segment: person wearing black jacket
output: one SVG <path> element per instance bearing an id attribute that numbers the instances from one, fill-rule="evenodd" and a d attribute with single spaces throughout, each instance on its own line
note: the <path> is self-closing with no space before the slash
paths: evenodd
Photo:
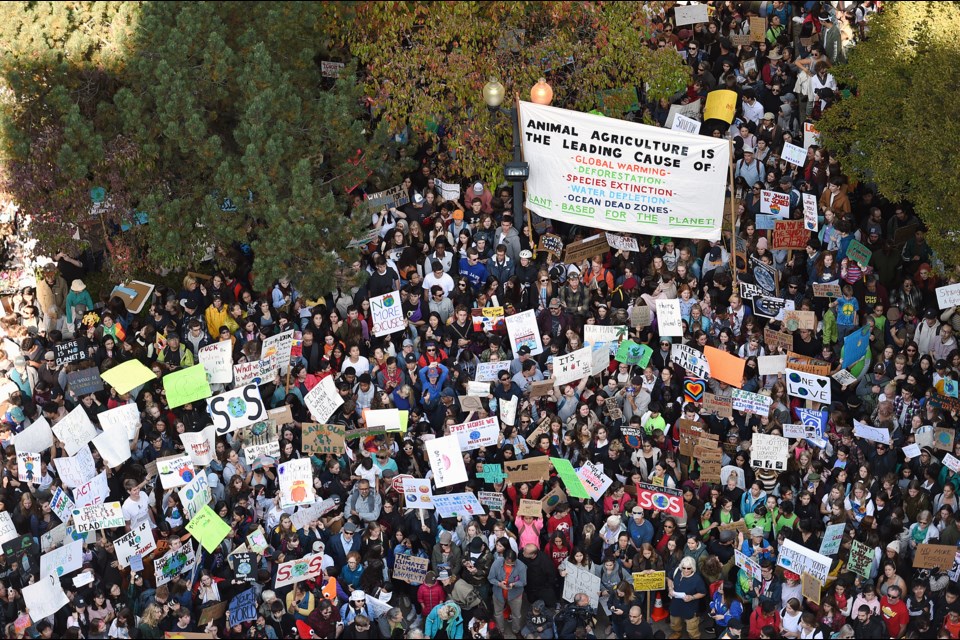
<path id="1" fill-rule="evenodd" d="M 557 579 L 557 572 L 552 561 L 533 544 L 524 545 L 521 558 L 527 568 L 527 581 L 525 589 L 527 597 L 531 603 L 541 599 L 547 607 L 554 607 L 557 602 L 557 597 L 554 589 L 554 585 Z"/>
<path id="2" fill-rule="evenodd" d="M 855 633 L 856 640 L 865 639 L 880 638 L 889 636 L 885 623 L 881 617 L 873 615 L 868 605 L 861 605 L 856 613 L 856 617 L 850 623 Z"/>

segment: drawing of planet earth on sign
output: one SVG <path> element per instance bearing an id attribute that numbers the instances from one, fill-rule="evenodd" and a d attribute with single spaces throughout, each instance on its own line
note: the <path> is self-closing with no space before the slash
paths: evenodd
<path id="1" fill-rule="evenodd" d="M 246 401 L 242 398 L 233 398 L 228 401 L 227 410 L 229 415 L 235 418 L 239 418 L 245 415 L 247 411 Z"/>
<path id="2" fill-rule="evenodd" d="M 482 433 L 478 430 L 472 430 L 469 434 L 469 438 L 472 440 L 476 440 L 480 438 Z"/>

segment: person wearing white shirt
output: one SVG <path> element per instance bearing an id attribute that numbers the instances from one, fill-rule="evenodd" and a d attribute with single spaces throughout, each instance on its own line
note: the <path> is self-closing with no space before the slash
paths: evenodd
<path id="1" fill-rule="evenodd" d="M 141 491 L 142 485 L 131 479 L 124 481 L 124 487 L 127 491 L 129 496 L 124 502 L 122 506 L 122 513 L 127 525 L 127 531 L 131 530 L 145 521 L 149 521 L 152 526 L 156 526 L 150 508 L 150 500 L 149 496 Z"/>
<path id="2" fill-rule="evenodd" d="M 743 93 L 742 105 L 743 115 L 746 120 L 758 125 L 763 117 L 765 110 L 763 104 L 756 99 L 755 91 L 751 88 L 746 88 Z"/>

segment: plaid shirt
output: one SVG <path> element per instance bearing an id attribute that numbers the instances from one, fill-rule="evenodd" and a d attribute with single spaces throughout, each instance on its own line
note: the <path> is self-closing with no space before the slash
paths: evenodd
<path id="1" fill-rule="evenodd" d="M 901 394 L 894 400 L 894 417 L 902 428 L 909 428 L 913 417 L 921 414 L 921 404 L 918 398 L 913 398 L 910 402 L 906 402 Z"/>

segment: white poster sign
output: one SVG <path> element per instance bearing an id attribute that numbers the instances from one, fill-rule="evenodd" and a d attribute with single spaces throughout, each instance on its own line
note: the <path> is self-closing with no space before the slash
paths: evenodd
<path id="1" fill-rule="evenodd" d="M 53 576 L 59 578 L 80 569 L 83 562 L 83 540 L 76 540 L 54 549 L 42 555 L 40 559 L 40 577 Z"/>
<path id="2" fill-rule="evenodd" d="M 625 251 L 631 251 L 635 252 L 639 250 L 637 239 L 631 236 L 622 235 L 606 232 L 605 235 L 609 246 L 614 249 Z M 585 325 L 588 326 L 596 326 L 594 325 Z"/>
<path id="3" fill-rule="evenodd" d="M 295 330 L 291 329 L 282 333 L 264 339 L 261 349 L 260 359 L 270 361 L 272 370 L 279 369 L 281 373 L 285 373 L 289 365 Z"/>
<path id="4" fill-rule="evenodd" d="M 218 435 L 224 435 L 267 418 L 266 407 L 261 397 L 259 389 L 256 385 L 252 384 L 215 396 L 209 400 L 208 408 Z"/>
<path id="5" fill-rule="evenodd" d="M 450 435 L 457 435 L 462 452 L 484 447 L 496 446 L 500 434 L 498 421 L 496 417 L 488 417 L 482 419 L 450 426 Z"/>
<path id="6" fill-rule="evenodd" d="M 678 299 L 671 299 L 667 300 L 659 299 L 656 302 L 656 316 L 660 337 L 682 337 L 683 333 L 682 320 L 681 312 Z"/>
<path id="7" fill-rule="evenodd" d="M 566 569 L 566 576 L 564 580 L 563 600 L 572 603 L 578 593 L 586 593 L 590 598 L 590 606 L 596 609 L 599 605 L 599 594 L 601 590 L 601 579 L 591 571 L 576 566 L 565 561 L 563 568 Z"/>
<path id="8" fill-rule="evenodd" d="M 129 532 L 117 539 L 114 544 L 118 563 L 121 569 L 128 567 L 130 556 L 137 555 L 144 557 L 156 549 L 156 543 L 149 520 L 145 520 Z"/>
<path id="9" fill-rule="evenodd" d="M 825 584 L 831 565 L 831 559 L 819 553 L 806 548 L 786 538 L 780 549 L 777 559 L 777 565 L 797 574 L 808 573 L 817 579 L 821 584 Z"/>
<path id="10" fill-rule="evenodd" d="M 710 378 L 710 368 L 709 363 L 703 353 L 687 345 L 681 344 L 673 344 L 671 347 L 671 361 L 686 370 L 689 375 L 706 380 Z"/>
<path id="11" fill-rule="evenodd" d="M 59 579 L 54 576 L 45 576 L 30 585 L 23 587 L 21 593 L 24 599 L 25 605 L 33 622 L 37 623 L 45 618 L 54 614 L 70 602 L 62 588 Z"/>
<path id="12" fill-rule="evenodd" d="M 312 474 L 312 464 L 309 458 L 300 458 L 287 461 L 279 465 L 278 470 L 281 507 L 314 502 L 316 497 Z"/>
<path id="13" fill-rule="evenodd" d="M 609 325 L 611 326 L 586 324 L 583 328 L 584 332 L 584 343 L 592 345 L 599 343 L 607 343 L 610 355 L 615 355 L 621 341 L 627 338 L 628 332 L 626 325 Z M 597 373 L 596 368 L 593 373 Z"/>
<path id="14" fill-rule="evenodd" d="M 207 345 L 199 350 L 199 361 L 203 365 L 208 377 L 208 382 L 212 384 L 230 384 L 233 380 L 232 340 L 226 340 Z"/>
<path id="15" fill-rule="evenodd" d="M 541 216 L 583 226 L 613 231 L 714 240 L 720 240 L 727 172 L 730 161 L 727 141 L 521 101 L 519 118 L 525 159 L 530 165 L 526 206 Z"/>
<path id="16" fill-rule="evenodd" d="M 318 384 L 304 397 L 304 401 L 313 418 L 319 423 L 326 424 L 329 418 L 344 402 L 337 389 L 336 384 L 332 376 L 328 376 Z"/>
<path id="17" fill-rule="evenodd" d="M 140 427 L 140 412 L 136 402 L 131 402 L 102 413 L 97 416 L 100 426 L 106 431 L 112 429 L 121 429 L 126 433 L 128 440 L 134 440 L 137 436 L 138 431 Z"/>
<path id="18" fill-rule="evenodd" d="M 944 310 L 960 304 L 960 283 L 957 283 L 939 287 L 935 291 L 937 298 L 939 309 Z"/>
<path id="19" fill-rule="evenodd" d="M 854 436 L 874 442 L 890 445 L 891 441 L 889 430 L 885 428 L 874 427 L 858 420 L 854 420 Z"/>
<path id="20" fill-rule="evenodd" d="M 41 464 L 42 454 L 29 452 L 16 452 L 17 468 L 17 479 L 21 482 L 40 485 L 41 481 Z"/>
<path id="21" fill-rule="evenodd" d="M 87 415 L 82 404 L 80 404 L 53 427 L 53 431 L 64 444 L 70 457 L 74 455 L 97 435 L 97 430 Z"/>
<path id="22" fill-rule="evenodd" d="M 80 486 L 92 479 L 96 474 L 96 466 L 89 448 L 84 447 L 77 454 L 67 458 L 57 458 L 53 462 L 58 475 L 65 486 L 72 489 Z"/>
<path id="23" fill-rule="evenodd" d="M 433 472 L 433 479 L 435 487 L 440 488 L 468 481 L 468 476 L 463 459 L 458 437 L 452 435 L 431 440 L 425 443 L 429 463 Z"/>
<path id="24" fill-rule="evenodd" d="M 758 366 L 758 371 L 760 375 L 777 375 L 783 372 L 786 367 L 787 355 L 775 355 L 771 356 L 758 356 L 757 360 Z"/>
<path id="25" fill-rule="evenodd" d="M 378 337 L 401 331 L 405 328 L 405 321 L 399 292 L 396 291 L 370 298 L 370 311 L 373 323 L 373 334 Z"/>
<path id="26" fill-rule="evenodd" d="M 446 494 L 439 494 L 432 496 L 437 514 L 442 518 L 475 516 L 486 512 L 479 500 L 473 493 L 467 492 L 462 493 Z"/>
<path id="27" fill-rule="evenodd" d="M 519 397 L 514 397 L 511 399 L 501 399 L 498 403 L 498 411 L 500 419 L 503 424 L 511 426 L 515 425 L 517 410 L 519 402 Z"/>
<path id="28" fill-rule="evenodd" d="M 239 363 L 233 365 L 232 374 L 235 386 L 239 387 L 251 384 L 261 385 L 270 381 L 276 376 L 278 370 L 269 359 L 258 360 Z"/>
<path id="29" fill-rule="evenodd" d="M 819 227 L 818 216 L 818 205 L 816 197 L 812 194 L 805 193 L 801 195 L 802 201 L 804 217 L 804 228 L 809 231 L 817 232 Z"/>
<path id="30" fill-rule="evenodd" d="M 785 471 L 789 450 L 789 440 L 783 436 L 755 433 L 752 437 L 750 454 L 752 467 L 772 470 L 780 472 Z"/>
<path id="31" fill-rule="evenodd" d="M 831 390 L 831 381 L 829 377 L 790 369 L 786 369 L 787 394 L 805 400 L 811 400 L 825 404 L 830 404 L 832 395 Z"/>
<path id="32" fill-rule="evenodd" d="M 543 348 L 535 311 L 531 309 L 505 318 L 508 335 L 512 352 L 516 354 L 520 347 L 526 345 L 531 349 L 531 355 L 535 356 L 543 353 Z"/>
<path id="33" fill-rule="evenodd" d="M 431 509 L 435 508 L 430 480 L 415 478 L 404 478 L 402 482 L 405 504 L 407 508 Z"/>
<path id="34" fill-rule="evenodd" d="M 211 499 L 211 492 L 208 483 L 206 474 L 200 473 L 195 476 L 191 481 L 178 490 L 178 494 L 186 516 L 188 520 L 192 519 Z"/>
<path id="35" fill-rule="evenodd" d="M 0 514 L 0 544 L 7 542 L 19 536 L 19 535 L 13 522 L 9 511 L 2 511 Z"/>
<path id="36" fill-rule="evenodd" d="M 13 440 L 14 446 L 17 451 L 28 451 L 36 453 L 42 453 L 47 451 L 53 446 L 53 433 L 47 420 L 41 416 L 38 420 L 34 422 L 19 434 L 14 435 Z"/>
<path id="37" fill-rule="evenodd" d="M 111 528 L 124 527 L 124 520 L 120 501 L 76 508 L 73 513 L 74 529 L 79 533 Z"/>
<path id="38" fill-rule="evenodd" d="M 484 362 L 478 363 L 475 378 L 475 382 L 489 382 L 497 380 L 499 372 L 503 370 L 509 370 L 512 360 L 504 360 L 484 363 Z"/>
<path id="39" fill-rule="evenodd" d="M 196 475 L 195 469 L 188 454 L 185 453 L 156 459 L 157 471 L 163 488 L 168 489 L 181 487 L 193 480 Z"/>
<path id="40" fill-rule="evenodd" d="M 784 145 L 781 156 L 782 159 L 801 168 L 804 164 L 806 159 L 806 150 L 799 146 L 789 143 L 784 143 Z"/>
<path id="41" fill-rule="evenodd" d="M 613 482 L 604 472 L 602 467 L 594 465 L 591 461 L 587 461 L 578 469 L 577 474 L 586 490 L 595 501 L 601 500 L 603 495 Z"/>
<path id="42" fill-rule="evenodd" d="M 567 354 L 554 357 L 554 367 L 553 371 L 556 384 L 565 384 L 579 380 L 592 374 L 592 351 L 590 347 L 585 347 Z"/>
<path id="43" fill-rule="evenodd" d="M 397 432 L 401 430 L 401 417 L 398 409 L 364 409 L 363 413 L 364 423 L 367 428 L 382 428 L 389 432 Z"/>
<path id="44" fill-rule="evenodd" d="M 677 27 L 689 24 L 693 24 L 704 23 L 708 21 L 708 8 L 706 4 L 694 3 L 687 5 L 678 5 L 674 7 L 675 22 Z"/>
<path id="45" fill-rule="evenodd" d="M 761 190 L 761 204 L 760 209 L 761 213 L 770 214 L 776 217 L 785 219 L 789 217 L 790 199 L 788 194 L 766 190 Z"/>
<path id="46" fill-rule="evenodd" d="M 690 118 L 684 115 L 676 113 L 671 128 L 671 130 L 684 132 L 695 135 L 699 134 L 702 123 L 696 119 Z"/>
<path id="47" fill-rule="evenodd" d="M 131 457 L 130 442 L 127 433 L 126 427 L 121 427 L 111 426 L 94 438 L 93 443 L 99 452 L 106 465 L 112 469 L 121 465 Z"/>
<path id="48" fill-rule="evenodd" d="M 74 491 L 75 507 L 82 507 L 96 505 L 103 503 L 108 496 L 110 491 L 105 471 L 97 475 L 90 481 L 79 486 Z"/>
<path id="49" fill-rule="evenodd" d="M 214 458 L 216 441 L 216 427 L 213 425 L 209 425 L 200 432 L 187 432 L 180 434 L 180 438 L 184 446 L 184 450 L 189 456 L 192 463 L 196 466 L 204 466 L 210 464 Z"/>

